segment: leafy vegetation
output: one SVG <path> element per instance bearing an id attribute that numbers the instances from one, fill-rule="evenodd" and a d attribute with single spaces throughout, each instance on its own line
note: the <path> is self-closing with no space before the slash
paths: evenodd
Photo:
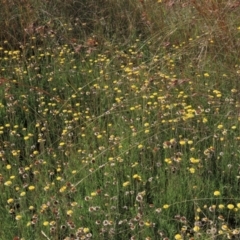
<path id="1" fill-rule="evenodd" d="M 240 5 L 237 1 L 198 0 L 186 1 L 157 0 L 53 1 L 1 1 L 0 18 L 0 90 L 1 99 L 0 108 L 0 184 L 1 192 L 0 201 L 1 239 L 117 239 L 177 239 L 240 239 L 239 161 L 240 157 L 240 86 L 239 82 L 240 72 L 240 18 L 238 13 Z"/>

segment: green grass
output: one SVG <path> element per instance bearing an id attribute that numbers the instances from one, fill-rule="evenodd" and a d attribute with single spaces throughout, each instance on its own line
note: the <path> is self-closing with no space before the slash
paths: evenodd
<path id="1" fill-rule="evenodd" d="M 0 239 L 66 239 L 190 239 L 238 239 L 240 232 L 239 164 L 240 124 L 239 46 L 240 28 L 237 3 L 221 1 L 177 1 L 172 5 L 172 1 L 109 1 L 61 1 L 54 3 L 50 1 L 24 1 L 12 8 L 11 2 L 1 1 L 0 25 L 3 30 L 0 34 L 0 155 L 1 160 L 0 177 L 0 218 L 1 222 Z"/>

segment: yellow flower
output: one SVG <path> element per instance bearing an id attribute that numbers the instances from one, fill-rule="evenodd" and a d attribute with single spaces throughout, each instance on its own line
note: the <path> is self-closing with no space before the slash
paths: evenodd
<path id="1" fill-rule="evenodd" d="M 180 234 L 176 234 L 175 236 L 175 240 L 182 240 L 183 239 L 181 235 Z"/>
<path id="2" fill-rule="evenodd" d="M 205 116 L 202 121 L 203 123 L 207 123 L 208 121 L 208 120 Z"/>
<path id="3" fill-rule="evenodd" d="M 191 168 L 189 169 L 190 173 L 194 174 L 195 172 L 195 168 Z"/>
<path id="4" fill-rule="evenodd" d="M 10 170 L 11 169 L 11 165 L 8 164 L 6 167 L 6 169 Z"/>
<path id="5" fill-rule="evenodd" d="M 31 191 L 35 190 L 35 187 L 31 185 L 32 186 L 30 186 L 27 188 Z"/>
<path id="6" fill-rule="evenodd" d="M 48 223 L 50 222 L 47 221 L 43 222 L 44 227 L 45 226 L 48 226 L 50 224 Z"/>
<path id="7" fill-rule="evenodd" d="M 17 215 L 15 218 L 17 220 L 19 220 L 23 217 L 21 215 Z"/>
<path id="8" fill-rule="evenodd" d="M 8 186 L 12 185 L 12 182 L 11 181 L 7 181 L 3 184 L 6 186 Z"/>
<path id="9" fill-rule="evenodd" d="M 169 164 L 172 164 L 172 162 L 171 158 L 166 158 L 164 161 Z"/>
<path id="10" fill-rule="evenodd" d="M 191 163 L 196 164 L 194 163 L 199 163 L 201 161 L 198 159 L 196 159 L 192 157 L 191 156 L 190 161 Z"/>
<path id="11" fill-rule="evenodd" d="M 222 204 L 220 204 L 218 205 L 219 209 L 223 209 L 225 206 Z"/>
<path id="12" fill-rule="evenodd" d="M 198 226 L 194 226 L 193 230 L 194 232 L 198 232 L 200 229 L 200 227 Z"/>
<path id="13" fill-rule="evenodd" d="M 204 77 L 209 77 L 210 75 L 208 73 L 204 73 Z"/>
<path id="14" fill-rule="evenodd" d="M 179 143 L 181 145 L 185 145 L 186 143 L 186 141 L 184 140 L 180 140 Z"/>
<path id="15" fill-rule="evenodd" d="M 147 221 L 144 223 L 146 227 L 150 227 L 152 224 L 148 221 Z"/>
<path id="16" fill-rule="evenodd" d="M 34 155 L 38 155 L 40 153 L 38 151 L 34 151 L 33 154 Z"/>
<path id="17" fill-rule="evenodd" d="M 21 192 L 20 195 L 22 197 L 26 195 L 26 192 Z"/>
<path id="18" fill-rule="evenodd" d="M 73 211 L 72 210 L 68 210 L 67 213 L 67 215 L 71 216 L 73 213 Z"/>
<path id="19" fill-rule="evenodd" d="M 89 228 L 84 228 L 83 231 L 85 234 L 89 232 Z"/>
<path id="20" fill-rule="evenodd" d="M 92 192 L 91 195 L 93 197 L 97 195 L 97 193 L 96 192 Z"/>
<path id="21" fill-rule="evenodd" d="M 131 167 L 136 167 L 138 164 L 138 162 L 136 162 L 132 164 Z"/>
<path id="22" fill-rule="evenodd" d="M 125 187 L 131 184 L 129 183 L 131 182 L 127 181 L 123 183 L 123 187 Z"/>
<path id="23" fill-rule="evenodd" d="M 166 209 L 170 207 L 170 205 L 166 204 L 162 206 L 164 207 L 162 208 Z"/>
<path id="24" fill-rule="evenodd" d="M 229 229 L 227 225 L 223 224 L 225 225 L 222 225 L 221 229 L 222 227 L 222 230 L 227 231 Z"/>
<path id="25" fill-rule="evenodd" d="M 66 186 L 62 186 L 64 187 L 60 188 L 59 192 L 61 192 L 61 193 L 65 191 L 66 190 Z"/>
<path id="26" fill-rule="evenodd" d="M 220 191 L 214 191 L 214 196 L 220 196 L 221 195 Z"/>
<path id="27" fill-rule="evenodd" d="M 234 209 L 234 205 L 233 204 L 229 204 L 228 203 L 227 208 L 230 210 Z"/>
<path id="28" fill-rule="evenodd" d="M 14 202 L 14 200 L 15 199 L 11 198 L 7 200 L 8 205 L 9 204 Z"/>
<path id="29" fill-rule="evenodd" d="M 133 179 L 135 179 L 139 181 L 141 181 L 141 176 L 137 175 L 139 174 L 134 174 L 136 175 L 133 175 Z"/>

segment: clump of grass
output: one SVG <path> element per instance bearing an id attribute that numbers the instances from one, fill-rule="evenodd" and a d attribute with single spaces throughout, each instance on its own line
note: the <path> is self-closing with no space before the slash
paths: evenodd
<path id="1" fill-rule="evenodd" d="M 127 1 L 79 2 L 60 1 L 61 9 L 54 3 L 24 1 L 13 9 L 11 3 L 2 2 L 4 6 L 1 10 L 6 20 L 0 24 L 12 24 L 13 28 L 5 28 L 7 33 L 1 36 L 0 53 L 0 92 L 2 100 L 0 106 L 0 147 L 1 169 L 0 175 L 2 235 L 4 239 L 201 239 L 230 239 L 239 238 L 239 215 L 240 201 L 238 197 L 239 187 L 239 95 L 239 52 L 234 50 L 239 44 L 239 18 L 236 12 L 237 4 L 213 1 L 206 3 L 202 1 L 147 1 L 131 2 Z M 16 17 L 21 19 L 17 25 Z"/>

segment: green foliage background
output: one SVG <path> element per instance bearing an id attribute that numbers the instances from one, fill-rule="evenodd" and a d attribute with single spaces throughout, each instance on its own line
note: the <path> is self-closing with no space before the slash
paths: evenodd
<path id="1" fill-rule="evenodd" d="M 0 239 L 199 239 L 238 239 L 240 231 L 239 222 L 239 149 L 240 93 L 239 76 L 240 72 L 239 57 L 240 34 L 239 3 L 235 1 L 172 1 L 168 0 L 92 1 L 7 1 L 1 0 L 0 17 L 0 166 L 0 218 L 2 225 L 0 232 Z"/>

